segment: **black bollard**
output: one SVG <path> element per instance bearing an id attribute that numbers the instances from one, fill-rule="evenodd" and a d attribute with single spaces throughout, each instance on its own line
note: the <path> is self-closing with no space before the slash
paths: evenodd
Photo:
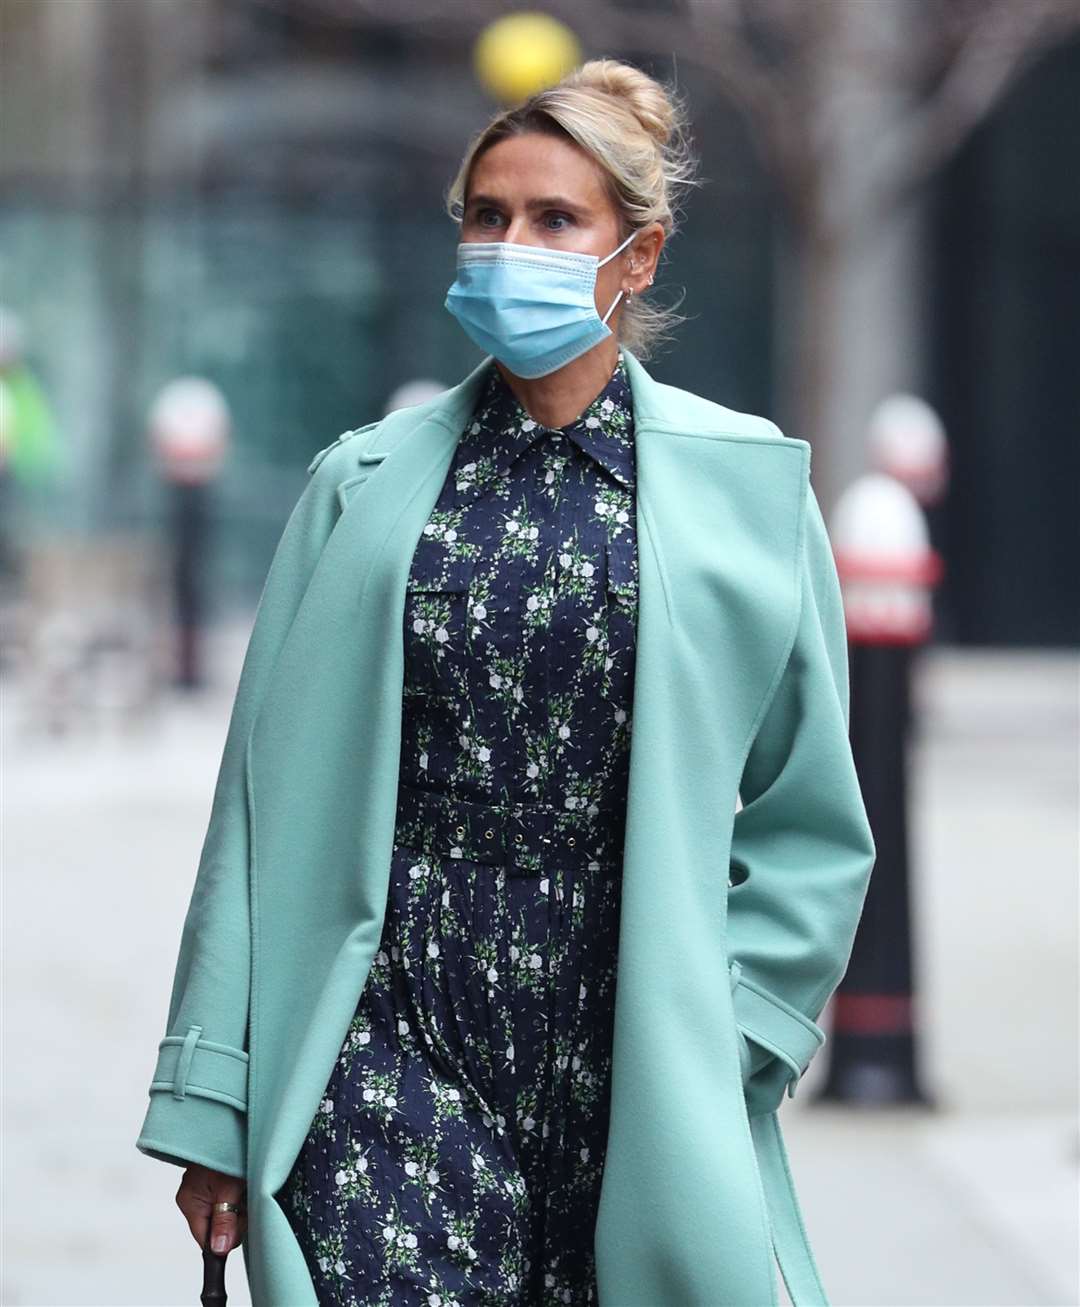
<path id="1" fill-rule="evenodd" d="M 199 689 L 203 683 L 200 636 L 203 624 L 205 579 L 204 559 L 209 529 L 207 505 L 208 487 L 202 483 L 187 484 L 180 482 L 173 484 L 172 547 L 172 578 L 175 627 L 178 639 L 174 684 L 185 689 Z"/>
<path id="2" fill-rule="evenodd" d="M 203 683 L 200 655 L 200 642 L 204 605 L 203 563 L 208 549 L 209 518 L 207 502 L 210 484 L 215 480 L 227 451 L 231 421 L 225 398 L 213 383 L 199 377 L 180 377 L 165 385 L 155 399 L 149 414 L 149 432 L 160 473 L 173 492 L 171 527 L 172 560 L 171 583 L 177 641 L 176 663 L 173 682 L 179 689 L 198 689 Z"/>

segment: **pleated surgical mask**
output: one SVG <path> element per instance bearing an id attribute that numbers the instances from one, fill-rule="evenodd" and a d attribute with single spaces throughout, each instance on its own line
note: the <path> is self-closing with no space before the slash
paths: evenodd
<path id="1" fill-rule="evenodd" d="M 621 289 L 602 318 L 594 305 L 597 270 L 627 246 L 638 233 L 634 231 L 607 257 L 508 242 L 461 242 L 457 248 L 457 275 L 446 296 L 445 306 L 476 345 L 505 365 L 512 374 L 529 379 L 549 374 L 582 355 L 613 332 L 606 322 L 624 294 Z"/>

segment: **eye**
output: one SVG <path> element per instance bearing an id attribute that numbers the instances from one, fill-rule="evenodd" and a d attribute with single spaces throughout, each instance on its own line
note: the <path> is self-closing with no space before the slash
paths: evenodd
<path id="1" fill-rule="evenodd" d="M 476 211 L 476 217 L 477 221 L 480 226 L 489 226 L 493 224 L 485 223 L 485 217 L 489 215 L 493 215 L 498 219 L 498 211 L 491 208 L 482 208 Z"/>
<path id="2" fill-rule="evenodd" d="M 552 219 L 565 221 L 567 223 L 573 225 L 573 220 L 571 216 L 564 213 L 551 211 L 547 216 Z M 553 229 L 556 230 L 562 230 L 565 228 L 559 227 Z"/>

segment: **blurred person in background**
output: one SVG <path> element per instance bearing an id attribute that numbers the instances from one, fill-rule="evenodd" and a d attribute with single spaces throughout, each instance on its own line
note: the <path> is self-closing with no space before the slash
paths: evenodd
<path id="1" fill-rule="evenodd" d="M 21 317 L 7 306 L 0 305 L 0 584 L 6 592 L 18 584 L 23 553 L 36 511 L 42 509 L 61 469 L 60 450 L 55 419 L 43 387 L 26 358 L 26 333 Z"/>
<path id="2" fill-rule="evenodd" d="M 849 745 L 846 635 L 836 570 L 809 474 L 810 448 L 764 419 L 655 381 L 642 362 L 677 319 L 648 299 L 683 189 L 695 183 L 685 110 L 674 93 L 631 64 L 601 58 L 494 118 L 471 142 L 446 198 L 461 237 L 446 306 L 486 357 L 461 383 L 342 436 L 315 456 L 270 568 L 241 674 L 138 1148 L 186 1169 L 176 1198 L 195 1238 L 223 1255 L 241 1243 L 255 1304 L 758 1304 L 777 1301 L 774 1251 L 796 1307 L 826 1301 L 800 1217 L 776 1114 L 825 1037 L 815 1022 L 846 969 L 875 854 Z"/>

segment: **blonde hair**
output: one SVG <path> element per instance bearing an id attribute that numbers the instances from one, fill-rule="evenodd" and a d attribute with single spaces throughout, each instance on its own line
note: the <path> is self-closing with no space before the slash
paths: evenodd
<path id="1" fill-rule="evenodd" d="M 662 223 L 666 241 L 674 233 L 681 190 L 698 184 L 685 107 L 678 94 L 633 65 L 613 58 L 586 61 L 557 84 L 536 94 L 514 108 L 502 110 L 472 138 L 456 175 L 446 194 L 447 209 L 454 222 L 462 223 L 471 169 L 481 153 L 506 138 L 533 132 L 569 137 L 598 163 L 619 221 L 620 240 L 656 221 Z M 657 344 L 669 338 L 673 327 L 686 319 L 672 309 L 659 306 L 637 295 L 625 301 L 618 328 L 619 339 L 639 358 L 648 358 Z"/>

